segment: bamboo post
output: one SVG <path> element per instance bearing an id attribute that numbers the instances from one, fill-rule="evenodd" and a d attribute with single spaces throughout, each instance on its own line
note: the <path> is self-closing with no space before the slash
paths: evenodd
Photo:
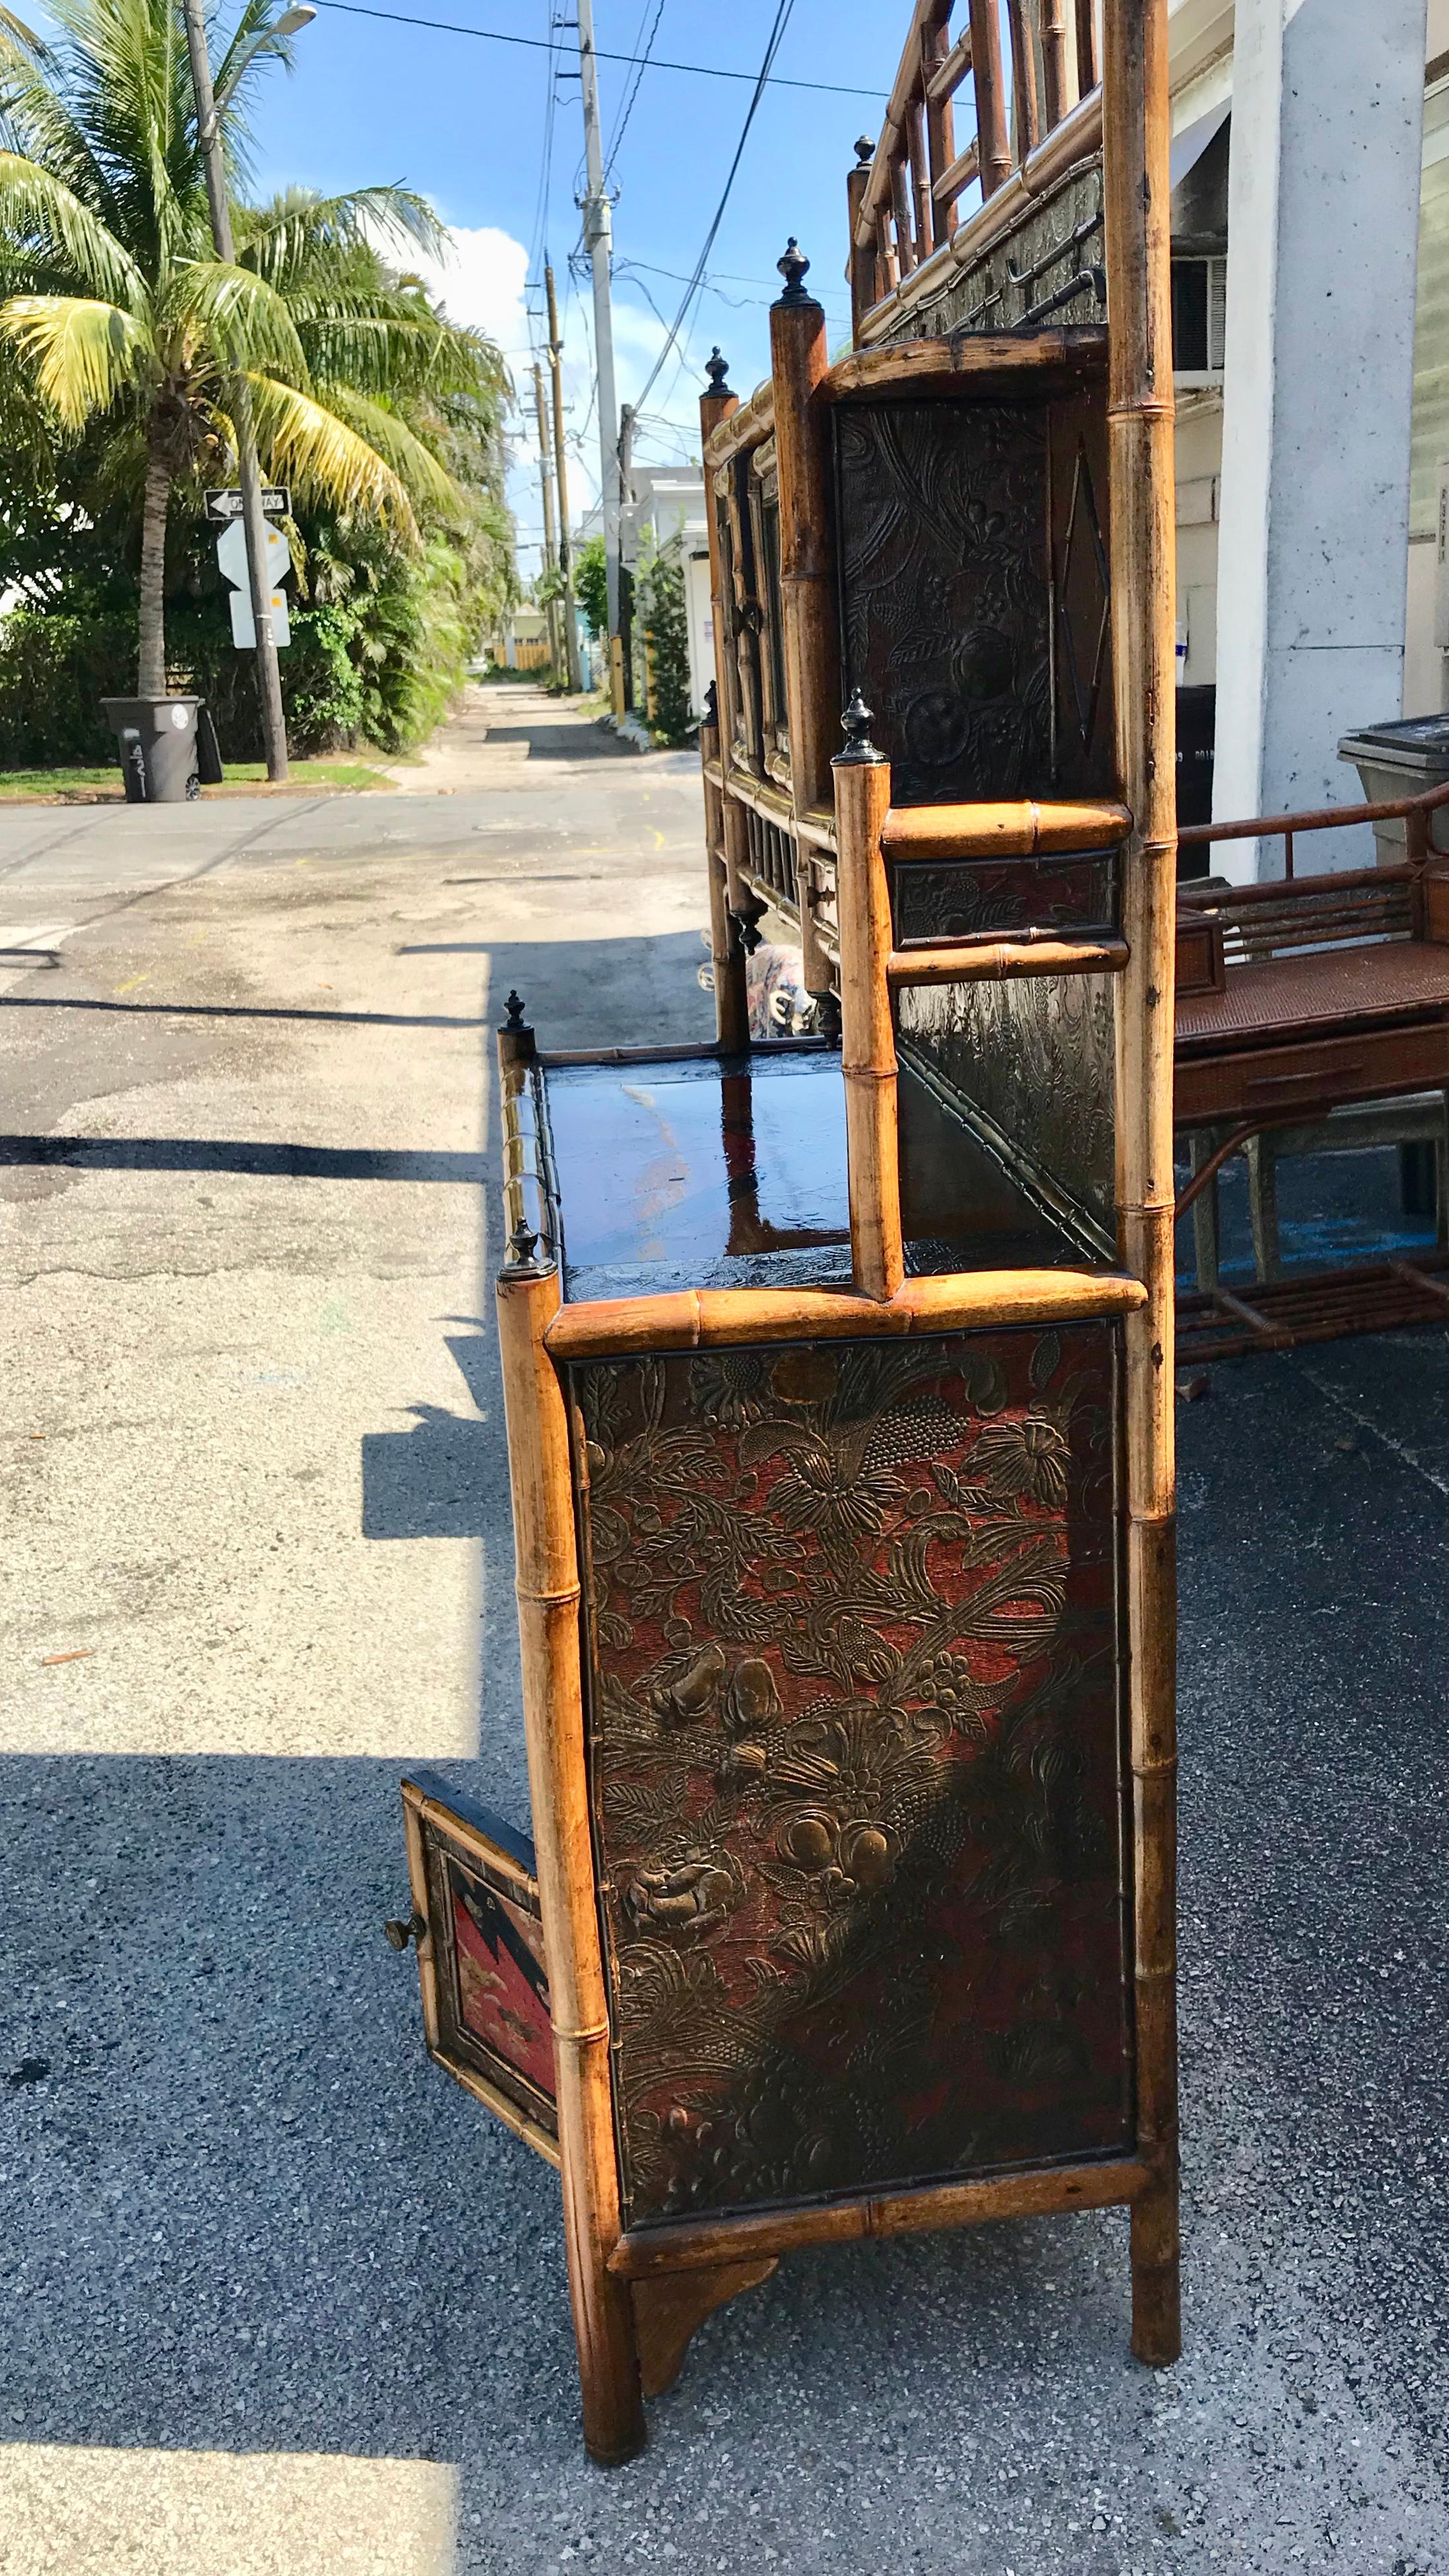
<path id="1" fill-rule="evenodd" d="M 936 240 L 934 203 L 931 192 L 931 173 L 928 159 L 923 97 L 917 96 L 909 103 L 905 122 L 908 141 L 908 159 L 913 223 L 918 259 L 923 261 L 935 247 Z"/>
<path id="2" fill-rule="evenodd" d="M 706 368 L 708 388 L 699 400 L 706 492 L 706 514 L 716 677 L 716 700 L 721 778 L 721 847 L 727 882 L 727 910 L 737 913 L 746 895 L 741 873 L 745 836 L 743 811 L 730 791 L 728 781 L 733 729 L 731 713 L 738 687 L 738 673 L 731 667 L 732 600 L 727 601 L 712 471 L 709 460 L 709 442 L 715 430 L 739 410 L 739 399 L 727 383 L 727 364 L 716 345 Z M 743 989 L 744 959 L 738 957 L 738 976 Z"/>
<path id="3" fill-rule="evenodd" d="M 848 173 L 847 188 L 850 255 L 849 273 L 853 343 L 858 345 L 861 321 L 882 293 L 879 256 L 874 227 L 871 240 L 863 247 L 857 239 L 862 209 L 869 185 L 875 146 L 871 139 L 862 135 L 856 142 L 857 165 Z"/>
<path id="4" fill-rule="evenodd" d="M 1147 1306 L 1127 1320 L 1127 1561 L 1130 1759 L 1133 1776 L 1138 2139 L 1157 2181 L 1132 2209 L 1133 2348 L 1144 2362 L 1167 2364 L 1180 2353 L 1175 1955 L 1174 1190 L 1172 1152 L 1175 914 L 1173 402 L 1169 280 L 1167 0 L 1106 0 L 1103 25 L 1105 250 L 1110 314 L 1109 381 L 1112 601 L 1116 750 L 1120 789 L 1135 818 L 1123 855 L 1123 928 L 1132 956 L 1116 990 L 1117 1196 L 1121 1261 L 1148 1288 Z"/>
<path id="5" fill-rule="evenodd" d="M 1011 174 L 1012 162 L 1008 135 L 997 0 L 969 0 L 973 71 L 980 156 L 980 179 L 983 201 L 1000 188 Z"/>
<path id="6" fill-rule="evenodd" d="M 717 683 L 711 683 L 700 729 L 700 744 L 703 769 L 711 949 L 718 1044 L 730 1054 L 747 1051 L 749 1043 L 745 958 L 731 914 L 723 838 L 724 818 L 722 790 L 709 775 L 711 765 L 718 763 L 720 738 L 716 706 Z"/>
<path id="7" fill-rule="evenodd" d="M 833 990 L 833 977 L 816 928 L 813 862 L 798 825 L 811 810 L 830 802 L 830 739 L 839 693 L 835 590 L 831 557 L 827 437 L 815 392 L 830 366 L 826 317 L 803 283 L 809 264 L 792 237 L 778 265 L 787 284 L 769 312 L 779 516 L 780 574 L 792 809 L 795 819 L 796 893 L 801 932 L 805 990 L 818 996 Z"/>
<path id="8" fill-rule="evenodd" d="M 521 1223 L 512 1236 L 497 1295 L 516 1548 L 516 1579 L 531 1802 L 556 2054 L 561 2175 L 570 2287 L 579 2358 L 585 2443 L 592 2457 L 608 2465 L 632 2456 L 646 2439 L 634 2321 L 628 2286 L 608 2270 L 621 2230 L 611 2088 L 608 2010 L 597 1914 L 585 1769 L 578 1574 L 570 1450 L 563 1392 L 542 1338 L 562 1303 L 558 1270 Z"/>
<path id="9" fill-rule="evenodd" d="M 853 1274 L 857 1290 L 878 1301 L 888 1302 L 901 1287 L 904 1275 L 900 1196 L 896 1050 L 886 966 L 892 943 L 889 893 L 880 836 L 890 802 L 891 766 L 869 740 L 870 713 L 857 690 L 843 720 L 848 742 L 833 764 L 837 839 L 837 900 L 839 925 L 841 1028 Z"/>
<path id="10" fill-rule="evenodd" d="M 914 271 L 918 258 L 918 248 L 912 232 L 907 171 L 904 157 L 892 159 L 890 170 L 891 204 L 895 233 L 897 274 L 902 280 Z"/>

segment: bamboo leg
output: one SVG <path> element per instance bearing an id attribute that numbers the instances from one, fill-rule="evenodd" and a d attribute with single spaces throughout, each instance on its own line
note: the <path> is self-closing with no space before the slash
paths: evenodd
<path id="1" fill-rule="evenodd" d="M 1258 1282 L 1276 1280 L 1281 1274 L 1277 1187 L 1277 1165 L 1276 1142 L 1270 1131 L 1249 1138 L 1244 1146 L 1248 1169 L 1251 1226 Z"/>
<path id="2" fill-rule="evenodd" d="M 1193 1203 L 1193 1218 L 1196 1284 L 1203 1292 L 1215 1289 L 1219 1282 L 1220 1258 L 1220 1204 L 1216 1174 Z M 1192 1131 L 1188 1145 L 1190 1170 L 1194 1175 L 1210 1157 L 1217 1140 L 1215 1129 Z"/>
<path id="3" fill-rule="evenodd" d="M 608 2465 L 631 2457 L 646 2440 L 634 2314 L 627 2287 L 607 2269 L 621 2230 L 611 2091 L 607 2003 L 597 1920 L 585 1769 L 578 1577 L 571 1467 L 564 1397 L 542 1336 L 561 1305 L 557 1267 L 536 1258 L 533 1237 L 518 1235 L 497 1289 L 516 1545 L 518 1604 L 530 1789 L 556 2052 L 561 2173 L 569 2279 L 580 2368 L 584 2438 L 591 2457 Z"/>
<path id="4" fill-rule="evenodd" d="M 1134 1813 L 1134 1934 L 1138 2149 L 1156 2177 L 1133 2220 L 1134 2351 L 1156 2365 L 1179 2353 L 1177 2079 L 1175 2016 L 1175 1616 L 1173 1416 L 1173 1066 L 1176 832 L 1174 807 L 1175 611 L 1166 0 L 1103 0 L 1104 251 L 1108 278 L 1113 677 L 1116 756 L 1120 790 L 1135 819 L 1123 856 L 1123 925 L 1131 960 L 1117 983 L 1117 1202 L 1121 1258 L 1148 1290 L 1146 1307 L 1126 1321 L 1128 1718 Z"/>
<path id="5" fill-rule="evenodd" d="M 834 762 L 842 1040 L 853 1273 L 857 1289 L 876 1300 L 889 1300 L 901 1286 L 904 1275 L 901 1219 L 896 1054 L 886 963 L 892 944 L 889 896 L 880 835 L 890 801 L 890 766 L 866 739 L 870 719 L 857 694 L 847 719 L 848 747 Z"/>
<path id="6" fill-rule="evenodd" d="M 745 959 L 730 912 L 728 878 L 724 853 L 723 795 L 708 775 L 709 764 L 719 758 L 719 729 L 707 720 L 700 728 L 701 756 L 705 769 L 704 788 L 711 951 L 718 1043 L 730 1053 L 746 1051 L 749 1041 Z"/>

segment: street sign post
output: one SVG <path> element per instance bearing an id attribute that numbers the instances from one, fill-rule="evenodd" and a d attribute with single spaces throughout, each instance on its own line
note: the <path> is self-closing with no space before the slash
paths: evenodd
<path id="1" fill-rule="evenodd" d="M 234 645 L 239 649 L 254 649 L 256 639 L 245 532 L 241 517 L 233 517 L 223 526 L 215 544 L 219 570 L 232 587 L 229 601 Z M 293 566 L 288 540 L 280 528 L 268 524 L 265 533 L 265 570 L 271 596 L 274 644 L 281 650 L 290 644 L 289 618 L 286 597 L 279 586 Z"/>

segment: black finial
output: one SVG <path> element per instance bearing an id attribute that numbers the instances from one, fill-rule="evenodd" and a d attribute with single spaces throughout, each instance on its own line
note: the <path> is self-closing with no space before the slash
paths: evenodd
<path id="1" fill-rule="evenodd" d="M 871 764 L 880 762 L 884 757 L 870 739 L 870 728 L 874 718 L 858 686 L 853 692 L 841 720 L 846 739 L 845 748 L 836 757 L 843 764 Z"/>
<path id="2" fill-rule="evenodd" d="M 859 166 L 867 166 L 873 159 L 877 148 L 874 139 L 862 135 L 856 139 L 855 149 Z"/>
<path id="3" fill-rule="evenodd" d="M 709 727 L 718 730 L 717 682 L 711 679 L 708 686 L 704 703 L 702 722 Z"/>
<path id="4" fill-rule="evenodd" d="M 728 394 L 730 390 L 727 383 L 728 363 L 722 356 L 718 345 L 713 348 L 705 370 L 711 394 L 718 396 Z"/>
<path id="5" fill-rule="evenodd" d="M 504 1033 L 517 1035 L 525 1033 L 524 1004 L 516 989 L 509 992 L 506 1005 L 506 1017 L 503 1027 Z"/>
<path id="6" fill-rule="evenodd" d="M 539 1239 L 536 1233 L 521 1218 L 508 1238 L 509 1267 L 532 1267 Z"/>
<path id="7" fill-rule="evenodd" d="M 794 304 L 807 300 L 803 280 L 810 266 L 808 258 L 800 252 L 795 237 L 790 236 L 784 253 L 777 263 L 777 270 L 787 280 L 780 302 Z"/>

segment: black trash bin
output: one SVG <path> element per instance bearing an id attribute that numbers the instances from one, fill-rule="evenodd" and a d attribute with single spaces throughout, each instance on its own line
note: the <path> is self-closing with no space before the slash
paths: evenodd
<path id="1" fill-rule="evenodd" d="M 128 802 L 180 802 L 194 798 L 199 793 L 197 715 L 201 702 L 197 696 L 170 696 L 163 698 L 104 698 L 101 703 L 119 743 Z"/>

